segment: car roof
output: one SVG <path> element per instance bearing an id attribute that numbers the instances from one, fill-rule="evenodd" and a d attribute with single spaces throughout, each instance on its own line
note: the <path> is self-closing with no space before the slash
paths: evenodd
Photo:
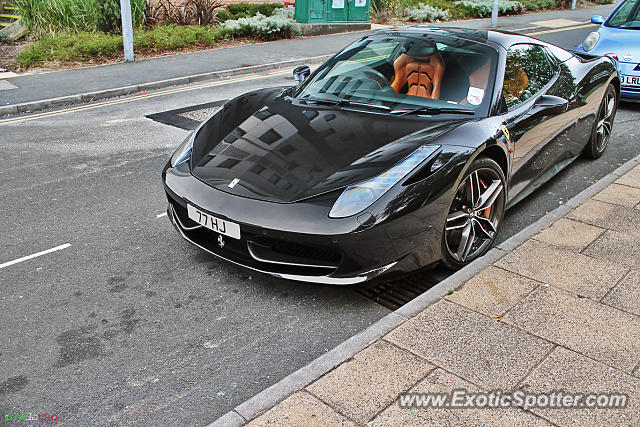
<path id="1" fill-rule="evenodd" d="M 372 35 L 387 35 L 391 33 L 408 36 L 423 36 L 431 34 L 462 38 L 473 41 L 501 46 L 507 48 L 515 43 L 520 43 L 535 40 L 529 37 L 503 30 L 474 29 L 453 27 L 442 27 L 420 24 L 414 25 L 398 26 L 382 29 L 371 34 Z"/>

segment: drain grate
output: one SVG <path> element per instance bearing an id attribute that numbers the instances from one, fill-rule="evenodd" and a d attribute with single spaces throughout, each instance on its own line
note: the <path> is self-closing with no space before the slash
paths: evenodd
<path id="1" fill-rule="evenodd" d="M 401 279 L 362 287 L 355 290 L 356 292 L 377 303 L 391 310 L 396 310 L 432 287 L 449 276 L 452 272 L 441 265 L 434 268 L 422 270 L 414 274 Z"/>
<path id="2" fill-rule="evenodd" d="M 222 107 L 228 100 L 222 100 L 214 102 L 196 105 L 179 109 L 170 110 L 152 114 L 145 116 L 148 118 L 158 122 L 180 128 L 186 130 L 195 130 L 200 124 L 203 121 Z"/>

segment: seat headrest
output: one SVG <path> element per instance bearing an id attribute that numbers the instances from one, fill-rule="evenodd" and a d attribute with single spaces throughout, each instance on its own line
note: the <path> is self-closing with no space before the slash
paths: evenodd
<path id="1" fill-rule="evenodd" d="M 437 53 L 437 46 L 434 44 L 423 42 L 419 43 L 415 43 L 408 47 L 406 51 L 407 55 L 415 57 L 427 57 Z"/>

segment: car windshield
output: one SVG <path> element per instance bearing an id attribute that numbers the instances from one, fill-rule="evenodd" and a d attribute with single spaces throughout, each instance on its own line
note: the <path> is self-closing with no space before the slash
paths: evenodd
<path id="1" fill-rule="evenodd" d="M 354 43 L 346 48 L 314 72 L 297 90 L 294 97 L 307 102 L 351 104 L 405 114 L 438 114 L 442 113 L 475 115 L 487 113 L 493 86 L 498 52 L 490 47 L 480 43 L 453 37 L 430 33 L 424 36 L 373 36 Z"/>
<path id="2" fill-rule="evenodd" d="M 609 27 L 631 29 L 640 29 L 640 0 L 627 0 L 610 16 L 605 25 Z"/>

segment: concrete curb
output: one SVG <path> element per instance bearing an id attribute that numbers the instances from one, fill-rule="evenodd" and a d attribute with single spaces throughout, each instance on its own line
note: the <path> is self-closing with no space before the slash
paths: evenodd
<path id="1" fill-rule="evenodd" d="M 283 379 L 242 403 L 209 425 L 209 427 L 221 427 L 242 426 L 259 414 L 271 408 L 295 392 L 305 387 L 350 358 L 376 340 L 381 338 L 396 327 L 438 301 L 450 291 L 458 288 L 485 268 L 492 264 L 553 223 L 601 191 L 631 169 L 640 164 L 640 155 L 638 155 L 584 190 L 572 198 L 568 202 L 545 215 L 535 222 L 491 250 L 486 255 L 453 274 L 405 305 L 387 315 L 367 328 Z"/>
<path id="2" fill-rule="evenodd" d="M 0 116 L 36 111 L 59 106 L 82 103 L 97 100 L 133 94 L 138 92 L 155 90 L 163 88 L 199 82 L 206 80 L 212 80 L 241 75 L 294 66 L 321 62 L 331 57 L 332 55 L 317 56 L 237 68 L 210 72 L 133 85 L 97 91 L 71 95 L 62 97 L 10 105 L 0 106 Z"/>

